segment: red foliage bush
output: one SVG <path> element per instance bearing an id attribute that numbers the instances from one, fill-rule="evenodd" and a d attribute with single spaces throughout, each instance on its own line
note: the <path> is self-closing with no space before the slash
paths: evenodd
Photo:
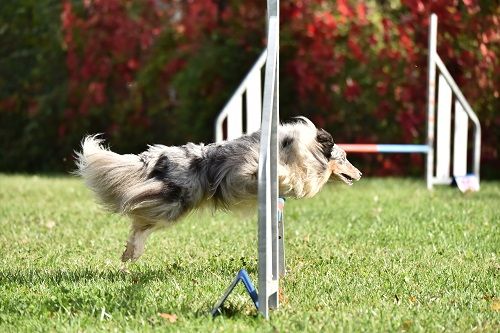
<path id="1" fill-rule="evenodd" d="M 310 116 L 317 124 L 331 130 L 338 142 L 421 143 L 425 141 L 427 48 L 428 21 L 431 11 L 439 16 L 438 51 L 483 123 L 483 161 L 492 173 L 498 175 L 498 143 L 500 118 L 498 111 L 500 22 L 498 9 L 494 1 L 458 0 L 435 1 L 403 0 L 398 6 L 389 1 L 317 0 L 283 0 L 281 4 L 280 98 L 282 119 L 299 114 Z M 86 0 L 82 2 L 63 0 L 61 7 L 61 24 L 67 81 L 60 83 L 65 86 L 66 98 L 55 108 L 59 115 L 54 125 L 58 158 L 69 157 L 84 133 L 105 132 L 117 150 L 138 151 L 148 142 L 179 143 L 187 141 L 210 141 L 213 137 L 213 120 L 265 45 L 265 0 L 200 0 L 178 1 L 156 0 Z M 421 156 L 365 156 L 365 168 L 381 174 L 396 174 L 411 171 L 421 173 Z M 40 105 L 40 97 L 25 103 L 27 112 L 50 113 Z M 16 100 L 12 95 L 0 96 L 0 109 L 7 110 Z"/>
<path id="2" fill-rule="evenodd" d="M 120 101 L 130 99 L 136 75 L 155 39 L 161 32 L 162 27 L 160 23 L 166 12 L 157 9 L 154 1 L 147 1 L 141 4 L 116 0 L 83 1 L 83 7 L 76 11 L 70 1 L 63 1 L 61 18 L 67 57 L 66 64 L 69 76 L 68 81 L 68 101 L 63 120 L 59 127 L 59 136 L 64 139 L 71 126 L 78 128 L 79 124 L 74 120 L 87 117 L 91 111 L 105 117 L 102 112 L 111 112 L 117 107 L 124 107 Z M 143 105 L 137 105 L 133 112 L 125 115 L 125 121 L 143 129 L 148 125 L 149 119 L 143 115 Z M 117 118 L 111 116 L 107 132 L 117 131 L 120 125 L 118 120 L 124 116 L 118 111 Z"/>
<path id="3" fill-rule="evenodd" d="M 498 47 L 494 41 L 500 41 L 498 10 L 493 4 L 480 9 L 477 1 L 471 0 L 459 4 L 455 1 L 434 1 L 404 0 L 399 8 L 393 8 L 382 0 L 377 4 L 340 0 L 334 1 L 319 0 L 315 1 L 286 1 L 282 7 L 282 14 L 286 39 L 282 50 L 286 57 L 282 62 L 289 73 L 295 78 L 298 100 L 283 101 L 286 109 L 301 112 L 308 109 L 318 123 L 334 131 L 336 138 L 350 142 L 425 143 L 426 119 L 426 92 L 428 27 L 430 13 L 436 13 L 439 18 L 438 51 L 463 91 L 478 113 L 485 129 L 483 139 L 483 162 L 498 165 L 497 142 L 500 132 L 490 127 L 488 123 L 498 118 L 499 72 Z M 410 160 L 402 156 L 376 156 L 377 163 L 372 165 L 377 173 L 397 174 L 407 171 L 416 163 L 421 166 L 420 156 L 412 156 Z M 366 155 L 366 161 L 374 158 Z"/>

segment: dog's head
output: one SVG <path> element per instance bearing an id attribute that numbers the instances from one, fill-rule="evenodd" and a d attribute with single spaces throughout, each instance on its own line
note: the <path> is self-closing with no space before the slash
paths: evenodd
<path id="1" fill-rule="evenodd" d="M 362 173 L 347 160 L 345 151 L 337 145 L 333 145 L 331 153 L 331 157 L 328 163 L 331 169 L 333 174 L 348 185 L 352 185 L 353 181 L 358 181 L 361 177 Z"/>
<path id="2" fill-rule="evenodd" d="M 293 154 L 294 150 L 289 147 L 295 147 L 300 153 L 304 154 L 303 150 L 306 146 L 312 154 L 312 158 L 321 161 L 321 165 L 322 171 L 326 167 L 338 178 L 347 184 L 352 185 L 353 181 L 358 181 L 361 177 L 361 172 L 347 160 L 345 151 L 334 143 L 333 139 L 330 133 L 322 129 L 318 129 L 310 120 L 305 117 L 301 116 L 295 118 L 299 121 L 295 125 L 289 126 L 289 130 L 287 134 L 282 137 L 281 147 L 287 155 Z M 304 146 L 294 146 L 295 139 L 304 142 Z"/>
<path id="3" fill-rule="evenodd" d="M 317 129 L 317 134 L 316 139 L 323 154 L 327 158 L 329 167 L 333 174 L 348 185 L 352 185 L 353 181 L 358 181 L 361 177 L 362 173 L 347 160 L 345 151 L 333 142 L 332 136 L 326 131 L 322 129 Z"/>

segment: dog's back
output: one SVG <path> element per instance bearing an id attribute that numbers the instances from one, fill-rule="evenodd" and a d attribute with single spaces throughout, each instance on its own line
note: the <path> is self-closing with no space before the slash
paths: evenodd
<path id="1" fill-rule="evenodd" d="M 76 154 L 78 170 L 77 174 L 83 177 L 87 186 L 94 191 L 100 202 L 111 211 L 124 214 L 135 215 L 154 220 L 174 220 L 188 211 L 207 201 L 211 202 L 217 207 L 230 208 L 236 204 L 256 200 L 260 131 L 252 134 L 219 144 L 199 145 L 191 143 L 181 146 L 168 147 L 161 145 L 150 146 L 148 150 L 138 155 L 119 155 L 102 146 L 102 140 L 95 136 L 88 136 L 83 140 L 82 151 Z M 281 195 L 301 198 L 314 196 L 329 178 L 331 171 L 328 166 L 328 160 L 322 151 L 322 144 L 317 142 L 317 129 L 306 122 L 281 125 L 278 132 L 280 148 L 280 155 L 278 169 Z M 334 141 L 330 140 L 325 149 L 330 151 Z"/>
<path id="2" fill-rule="evenodd" d="M 148 150 L 138 155 L 119 155 L 102 146 L 102 140 L 94 136 L 87 136 L 82 143 L 82 151 L 76 153 L 78 171 L 76 173 L 82 177 L 89 188 L 94 191 L 100 203 L 113 212 L 137 216 L 150 220 L 160 220 L 173 221 L 189 211 L 207 202 L 211 202 L 214 206 L 228 209 L 238 203 L 254 199 L 257 193 L 258 135 L 254 134 L 221 144 L 199 145 L 189 143 L 185 145 L 171 147 L 160 145 L 150 146 Z"/>

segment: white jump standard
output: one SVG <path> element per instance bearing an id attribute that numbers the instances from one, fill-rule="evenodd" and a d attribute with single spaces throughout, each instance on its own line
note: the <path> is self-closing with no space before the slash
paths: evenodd
<path id="1" fill-rule="evenodd" d="M 258 307 L 259 312 L 267 319 L 269 318 L 269 310 L 279 307 L 279 276 L 285 273 L 284 261 L 284 243 L 283 224 L 278 222 L 278 180 L 277 175 L 278 153 L 277 130 L 279 122 L 279 22 L 279 0 L 267 0 L 267 48 L 261 126 L 260 149 L 258 177 L 258 299 L 255 303 Z M 241 136 L 241 100 L 239 104 L 240 111 L 238 116 L 233 118 L 233 122 L 238 122 L 240 126 L 232 127 L 233 123 L 228 125 L 228 131 L 233 137 L 233 128 L 238 128 Z M 260 68 L 258 68 L 259 77 L 250 75 L 259 86 L 258 90 L 253 90 L 256 97 L 260 89 Z M 259 108 L 255 110 L 249 108 L 248 113 L 256 117 L 260 110 Z M 232 98 L 229 103 L 237 103 L 238 101 Z M 218 302 L 222 305 L 227 295 Z M 235 114 L 232 108 L 230 114 Z M 214 308 L 213 314 L 218 310 Z M 256 124 L 255 121 L 248 124 Z M 247 104 L 249 99 L 247 94 Z"/>

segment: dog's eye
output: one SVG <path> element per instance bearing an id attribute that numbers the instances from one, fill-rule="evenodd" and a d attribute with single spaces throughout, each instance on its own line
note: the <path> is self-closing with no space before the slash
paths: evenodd
<path id="1" fill-rule="evenodd" d="M 285 136 L 282 140 L 280 146 L 282 147 L 280 148 L 285 148 L 291 145 L 293 141 L 293 138 L 288 136 Z"/>

